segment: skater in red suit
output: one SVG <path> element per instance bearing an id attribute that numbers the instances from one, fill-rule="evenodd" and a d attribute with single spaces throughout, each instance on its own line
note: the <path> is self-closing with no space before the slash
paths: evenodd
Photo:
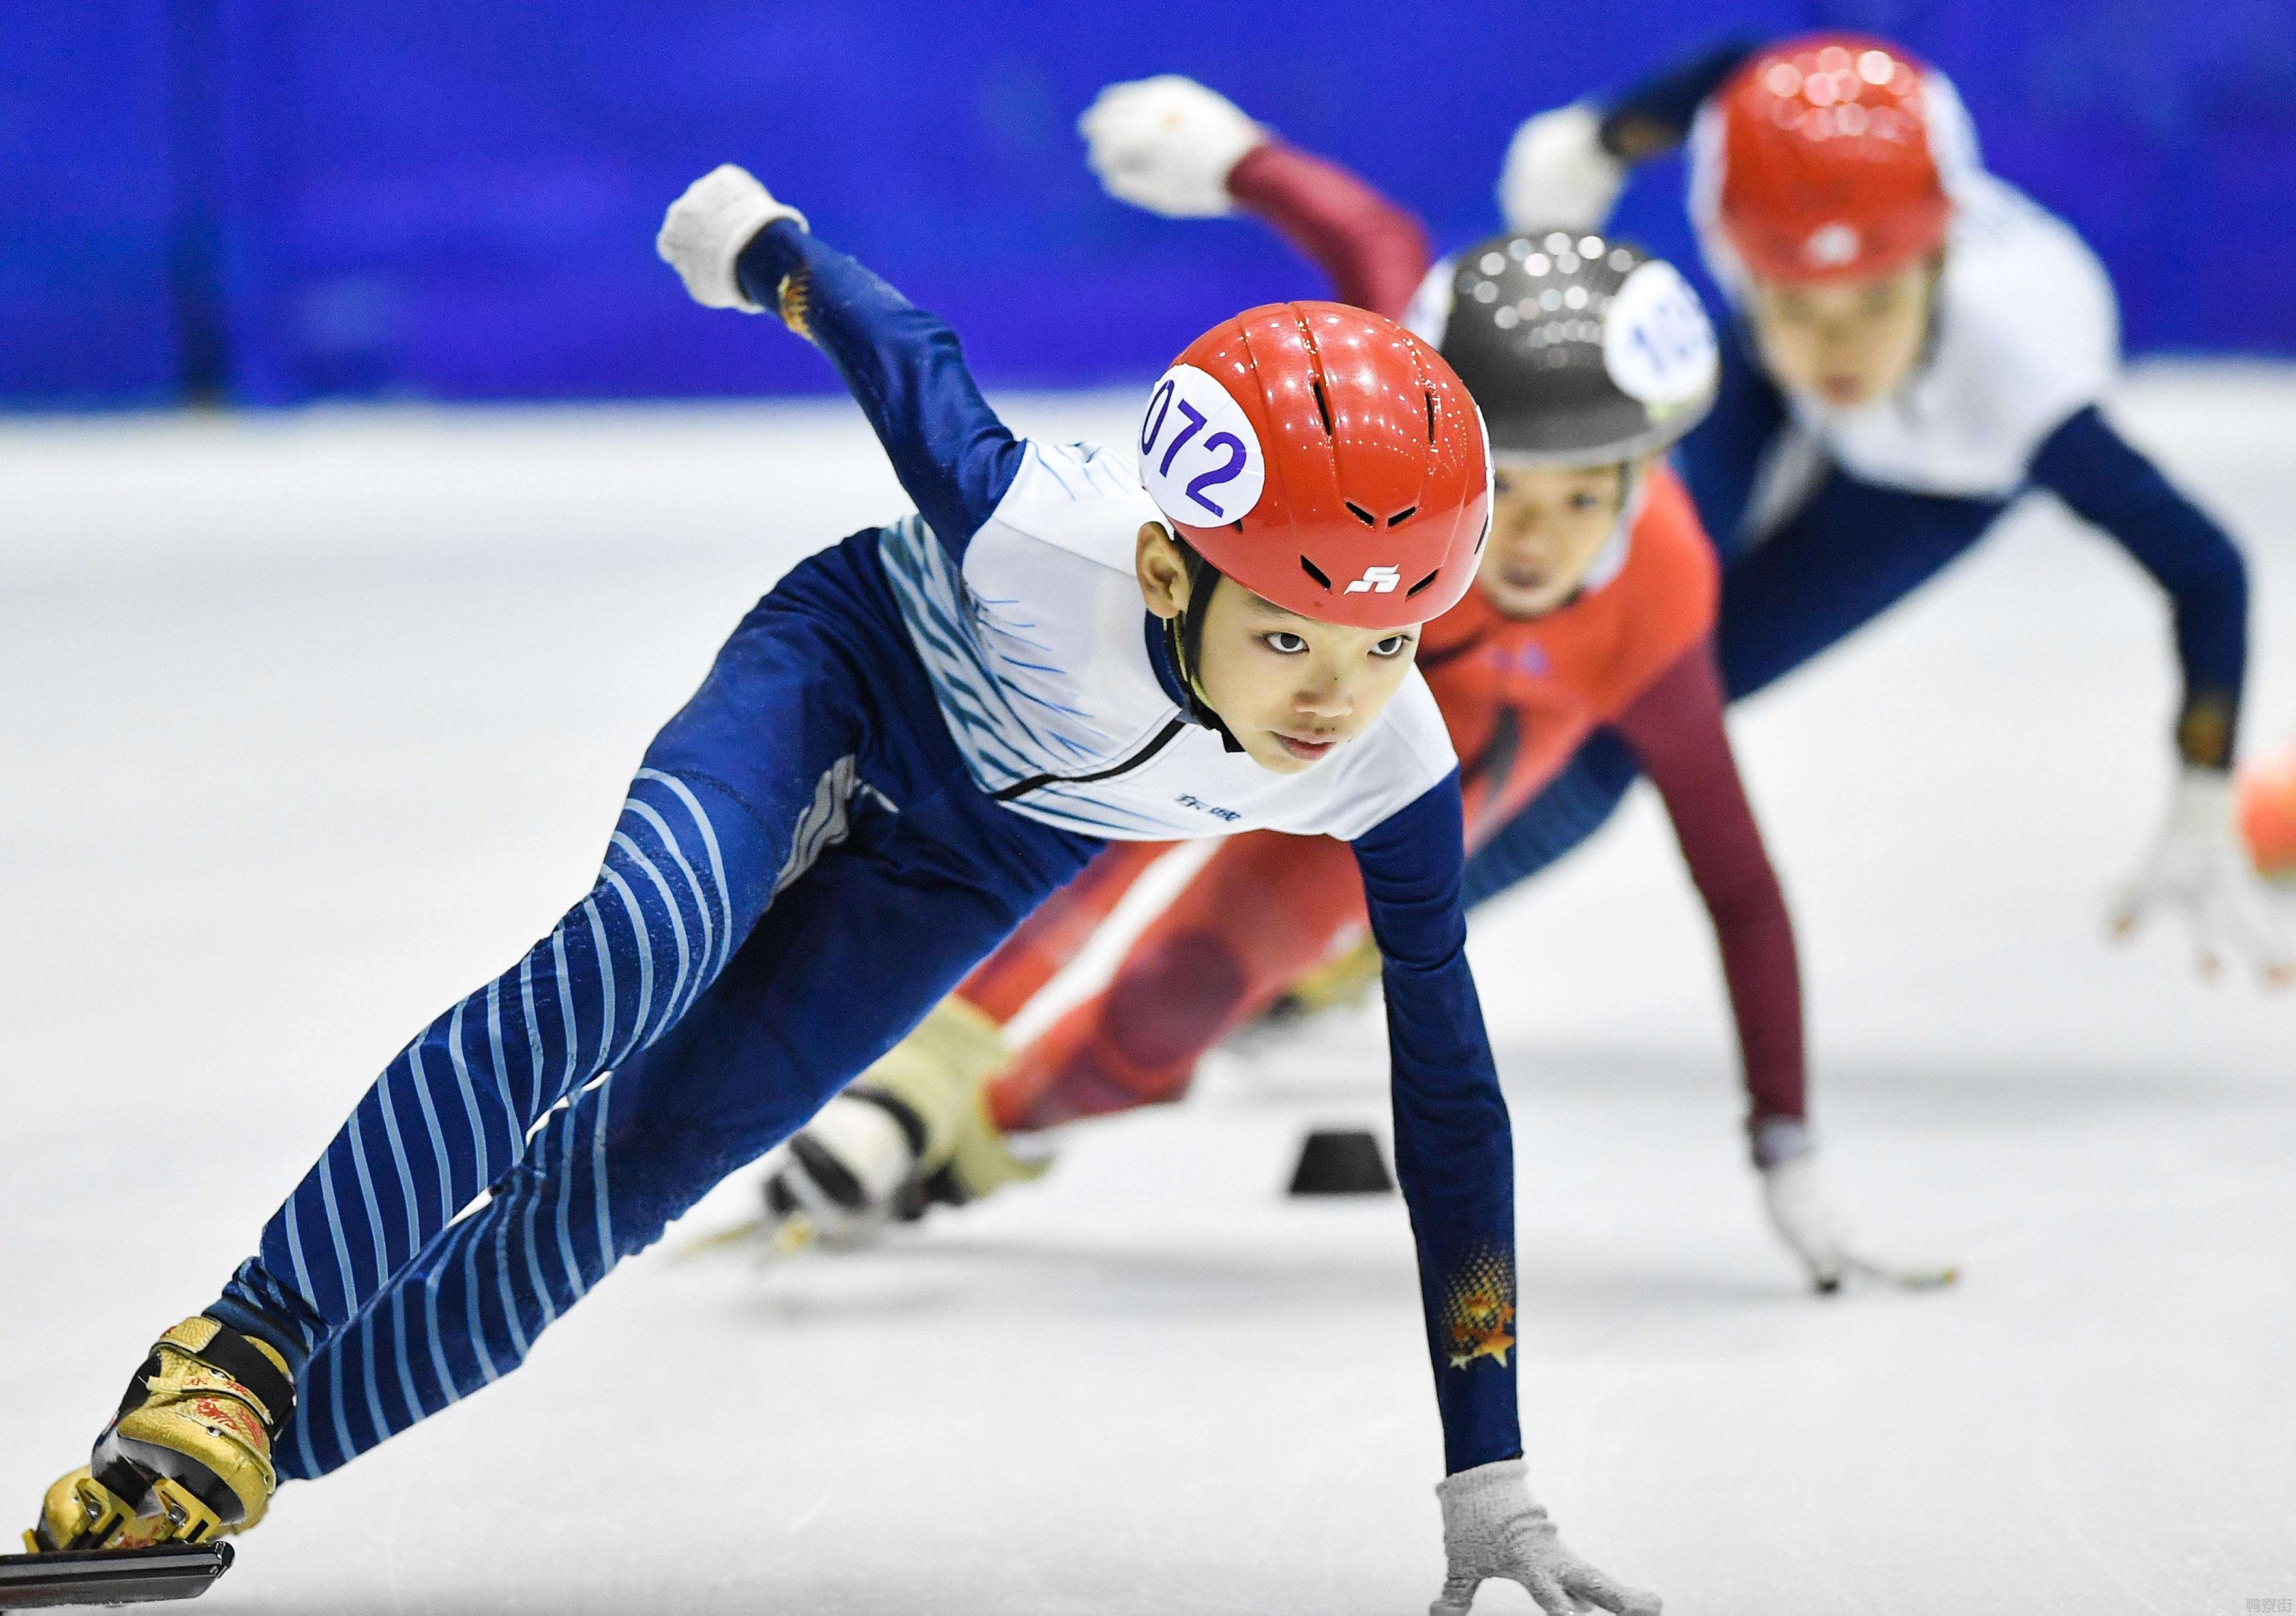
<path id="1" fill-rule="evenodd" d="M 1434 267 L 1419 222 L 1346 169 L 1273 138 L 1203 86 L 1168 76 L 1107 90 L 1084 120 L 1093 164 L 1112 193 L 1171 215 L 1249 210 L 1325 268 L 1341 299 L 1410 320 L 1443 350 L 1476 395 L 1493 432 L 1498 513 L 1474 591 L 1425 630 L 1420 660 L 1461 759 L 1469 850 L 1546 789 L 1589 734 L 1605 727 L 1623 741 L 1657 786 L 1715 928 L 1739 1035 L 1752 1153 L 1778 1232 L 1824 1289 L 1862 1265 L 1816 1174 L 1806 1110 L 1801 1003 L 1792 924 L 1733 759 L 1712 647 L 1719 567 L 1682 487 L 1659 456 L 1706 413 L 1717 373 L 1714 340 L 1694 295 L 1671 267 L 1624 243 L 1587 234 L 1500 235 Z M 784 1217 L 842 1232 L 882 1216 L 922 1184 L 946 1199 L 974 1199 L 1023 1170 L 1002 1136 L 1181 1096 L 1202 1053 L 1308 978 L 1342 976 L 1366 931 L 1363 892 L 1340 842 L 1252 832 L 1226 841 L 1132 944 L 1109 985 L 1009 1059 L 996 1033 L 1077 951 L 1161 851 L 1152 845 L 1112 849 L 1048 903 L 916 1035 L 803 1132 L 767 1186 L 769 1203 Z"/>

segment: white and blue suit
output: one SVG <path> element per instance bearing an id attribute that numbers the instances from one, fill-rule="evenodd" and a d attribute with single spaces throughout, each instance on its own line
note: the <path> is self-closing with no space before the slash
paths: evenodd
<path id="1" fill-rule="evenodd" d="M 698 693 L 649 746 L 592 890 L 514 965 L 439 1016 L 393 1060 L 264 1231 L 260 1245 L 209 1312 L 280 1347 L 298 1369 L 299 1405 L 276 1455 L 282 1478 L 315 1478 L 510 1371 L 547 1326 L 719 1180 L 783 1139 L 906 1031 L 1021 920 L 1112 838 L 1160 840 L 1266 826 L 1353 841 L 1387 966 L 1398 1170 L 1414 1221 L 1449 1467 L 1460 1470 L 1520 1452 L 1511 1341 L 1461 1353 L 1459 1301 L 1513 1321 L 1512 1158 L 1508 1125 L 1464 950 L 1462 819 L 1456 766 L 1439 715 L 1416 673 L 1369 730 L 1304 774 L 1276 775 L 1194 722 L 1131 570 L 1138 529 L 1158 514 L 1127 464 L 1096 450 L 1017 440 L 981 399 L 947 325 L 791 222 L 766 229 L 742 256 L 743 284 L 768 308 L 783 284 L 883 440 L 919 516 L 852 536 L 794 568 L 734 632 Z"/>
<path id="2" fill-rule="evenodd" d="M 1729 696 L 1751 696 L 1839 644 L 1972 550 L 2025 493 L 2044 490 L 2114 541 L 2169 596 L 2184 690 L 2177 734 L 2186 762 L 2220 769 L 2229 764 L 2246 673 L 2248 588 L 2244 561 L 2228 536 L 2113 427 L 2107 399 L 2120 364 L 2117 301 L 2104 269 L 2069 226 L 1980 165 L 1976 137 L 1950 82 L 1931 72 L 1931 137 L 1955 210 L 1935 300 L 1930 345 L 1908 382 L 1890 397 L 1849 410 L 1786 392 L 1768 373 L 1742 308 L 1748 282 L 1718 225 L 1721 141 L 1712 97 L 1751 52 L 1734 44 L 1647 81 L 1610 103 L 1605 115 L 1689 133 L 1691 208 L 1708 268 L 1735 308 L 1722 333 L 1722 375 L 1713 412 L 1680 446 L 1677 463 L 1725 566 L 1716 649 Z M 1607 822 L 1638 774 L 1628 751 L 1606 732 L 1591 738 L 1548 788 L 1479 850 L 1467 882 L 1477 904 L 1546 867 Z"/>

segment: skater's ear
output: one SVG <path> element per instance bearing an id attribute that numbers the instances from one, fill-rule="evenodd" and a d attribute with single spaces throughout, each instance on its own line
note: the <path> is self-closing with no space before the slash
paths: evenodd
<path id="1" fill-rule="evenodd" d="M 1138 529 L 1136 559 L 1136 576 L 1147 610 L 1156 617 L 1168 619 L 1179 617 L 1188 604 L 1191 591 L 1189 570 L 1185 554 L 1161 524 L 1148 521 Z"/>

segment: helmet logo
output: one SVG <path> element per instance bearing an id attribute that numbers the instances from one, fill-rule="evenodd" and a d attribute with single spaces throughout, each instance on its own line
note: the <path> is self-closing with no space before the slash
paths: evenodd
<path id="1" fill-rule="evenodd" d="M 1693 289 L 1672 266 L 1661 260 L 1648 260 L 1633 269 L 1613 294 L 1603 324 L 1603 357 L 1606 371 L 1618 389 L 1660 417 L 1709 394 L 1716 384 L 1719 357 L 1711 325 Z"/>
<path id="2" fill-rule="evenodd" d="M 1214 376 L 1191 365 L 1169 368 L 1151 394 L 1138 439 L 1140 479 L 1160 512 L 1173 522 L 1201 528 L 1236 522 L 1259 503 L 1265 479 L 1264 455 L 1254 427 L 1240 404 Z"/>
<path id="3" fill-rule="evenodd" d="M 1347 585 L 1343 593 L 1349 595 L 1363 593 L 1392 594 L 1399 586 L 1399 568 L 1392 566 L 1371 566 L 1361 577 Z"/>
<path id="4" fill-rule="evenodd" d="M 1852 262 L 1858 257 L 1863 246 L 1861 235 L 1856 227 L 1846 223 L 1836 222 L 1824 226 L 1812 233 L 1804 243 L 1803 255 L 1809 263 L 1818 267 L 1834 267 Z"/>

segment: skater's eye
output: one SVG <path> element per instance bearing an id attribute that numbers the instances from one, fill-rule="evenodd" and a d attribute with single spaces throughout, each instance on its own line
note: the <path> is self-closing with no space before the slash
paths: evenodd
<path id="1" fill-rule="evenodd" d="M 1410 648 L 1414 643 L 1412 636 L 1401 633 L 1387 636 L 1375 644 L 1372 649 L 1374 656 L 1390 659 L 1401 655 Z"/>
<path id="2" fill-rule="evenodd" d="M 1303 636 L 1289 631 L 1274 631 L 1261 636 L 1263 643 L 1270 649 L 1282 655 L 1297 655 L 1307 652 L 1308 644 Z"/>

